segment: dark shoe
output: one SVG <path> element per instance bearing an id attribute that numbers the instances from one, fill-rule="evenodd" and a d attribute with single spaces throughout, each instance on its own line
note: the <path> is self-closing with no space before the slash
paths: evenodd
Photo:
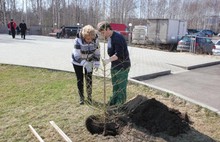
<path id="1" fill-rule="evenodd" d="M 83 105 L 84 103 L 84 101 L 80 100 L 80 105 Z"/>

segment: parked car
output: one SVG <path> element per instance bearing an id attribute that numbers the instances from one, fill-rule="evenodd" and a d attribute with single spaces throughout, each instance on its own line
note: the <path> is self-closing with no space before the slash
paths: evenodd
<path id="1" fill-rule="evenodd" d="M 191 35 L 192 35 L 199 32 L 199 30 L 195 29 L 187 29 L 188 34 Z"/>
<path id="2" fill-rule="evenodd" d="M 213 32 L 215 31 L 204 29 L 206 30 L 203 30 L 199 31 L 203 33 L 208 37 L 214 37 L 212 36 L 217 35 L 217 33 Z"/>
<path id="3" fill-rule="evenodd" d="M 182 37 L 178 43 L 177 47 L 177 51 L 190 51 L 191 49 L 195 49 L 195 52 L 198 53 L 202 54 L 204 53 L 208 54 L 212 54 L 212 49 L 216 48 L 215 47 L 215 44 L 212 42 L 210 38 L 204 37 L 193 36 L 189 35 L 186 35 Z M 192 48 L 193 47 L 195 48 Z"/>
<path id="4" fill-rule="evenodd" d="M 177 51 L 190 51 L 191 38 L 195 37 L 194 36 L 186 35 L 182 37 L 179 41 L 177 47 Z"/>
<path id="5" fill-rule="evenodd" d="M 212 50 L 213 55 L 220 55 L 220 40 L 218 40 L 215 44 L 215 48 L 213 49 Z"/>
<path id="6" fill-rule="evenodd" d="M 200 31 L 198 32 L 193 34 L 194 36 L 203 37 L 207 37 L 207 36 L 204 32 Z"/>
<path id="7" fill-rule="evenodd" d="M 66 38 L 75 37 L 81 28 L 81 26 L 62 26 L 61 29 L 60 28 L 58 32 L 56 32 L 56 37 L 59 38 Z"/>

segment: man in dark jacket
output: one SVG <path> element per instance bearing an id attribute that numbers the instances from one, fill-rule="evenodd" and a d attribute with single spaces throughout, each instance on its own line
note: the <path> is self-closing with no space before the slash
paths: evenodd
<path id="1" fill-rule="evenodd" d="M 21 38 L 25 39 L 25 36 L 27 28 L 26 23 L 25 24 L 24 20 L 21 21 L 23 22 L 19 24 L 19 26 L 21 30 Z"/>
<path id="2" fill-rule="evenodd" d="M 105 39 L 108 39 L 108 52 L 109 58 L 103 60 L 104 65 L 111 63 L 111 73 L 113 89 L 113 94 L 111 98 L 110 97 L 109 105 L 120 105 L 126 102 L 127 95 L 126 91 L 128 80 L 128 74 L 130 70 L 130 66 L 131 66 L 129 54 L 127 44 L 123 36 L 120 34 L 112 30 L 111 26 L 108 22 L 104 21 L 99 23 L 98 22 L 97 28 L 98 30 Z"/>

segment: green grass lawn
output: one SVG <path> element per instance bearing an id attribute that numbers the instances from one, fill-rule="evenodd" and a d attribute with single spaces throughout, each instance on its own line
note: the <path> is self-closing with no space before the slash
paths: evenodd
<path id="1" fill-rule="evenodd" d="M 45 141 L 62 140 L 62 139 L 59 135 L 49 123 L 52 120 L 68 135 L 80 141 L 85 141 L 88 137 L 82 134 L 89 135 L 84 126 L 84 122 L 87 117 L 92 114 L 103 113 L 104 109 L 100 107 L 96 108 L 87 105 L 81 106 L 79 104 L 79 97 L 77 91 L 75 74 L 73 73 L 62 72 L 44 69 L 15 66 L 5 65 L 0 65 L 0 96 L 1 100 L 0 105 L 0 141 L 34 141 L 36 140 L 29 128 L 28 125 L 32 125 Z M 103 78 L 93 77 L 93 99 L 98 102 L 103 103 Z M 106 94 L 111 94 L 111 84 L 109 80 L 107 80 Z M 110 96 L 106 95 L 106 102 Z"/>
<path id="2" fill-rule="evenodd" d="M 64 141 L 61 137 L 50 124 L 49 121 L 53 121 L 74 141 L 120 141 L 120 137 L 112 138 L 105 138 L 102 136 L 92 135 L 87 131 L 85 125 L 84 127 L 85 119 L 92 114 L 103 114 L 104 110 L 103 106 L 94 107 L 87 105 L 79 105 L 79 97 L 77 91 L 75 74 L 73 73 L 49 70 L 45 69 L 33 68 L 17 66 L 5 65 L 0 65 L 0 138 L 0 142 L 33 142 L 38 141 L 29 129 L 28 125 L 32 125 L 33 127 L 44 140 L 50 142 Z M 188 113 L 194 121 L 198 119 L 200 121 L 193 124 L 194 128 L 215 139 L 220 139 L 220 117 L 198 106 L 187 103 L 183 103 L 177 104 L 173 101 L 174 97 L 165 93 L 158 92 L 145 86 L 129 83 L 127 93 L 128 91 L 128 99 L 129 99 L 137 95 L 144 95 L 150 98 L 153 97 L 161 101 L 170 107 L 173 107 L 182 111 L 187 111 Z M 93 99 L 98 102 L 103 103 L 103 85 L 103 78 L 94 77 L 93 78 Z M 108 78 L 106 84 L 106 100 L 108 101 L 111 94 L 111 83 Z M 154 137 L 155 141 L 164 141 L 160 138 Z M 206 128 L 199 127 L 206 124 Z M 181 100 L 180 102 L 186 102 Z"/>

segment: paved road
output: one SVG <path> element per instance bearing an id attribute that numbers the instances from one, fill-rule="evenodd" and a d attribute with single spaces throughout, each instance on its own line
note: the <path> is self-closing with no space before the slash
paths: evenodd
<path id="1" fill-rule="evenodd" d="M 166 90 L 166 92 L 174 93 L 176 95 L 201 105 L 206 107 L 207 108 L 214 110 L 219 113 L 220 103 L 220 65 L 215 65 L 213 66 L 205 67 L 196 69 L 181 73 L 164 76 L 153 79 L 142 81 L 145 83 L 151 85 L 156 86 L 162 90 Z"/>
<path id="2" fill-rule="evenodd" d="M 213 90 L 213 92 L 206 92 L 212 89 L 205 89 L 207 84 L 202 84 L 203 80 L 195 73 L 190 78 L 189 76 L 186 83 L 182 82 L 180 86 L 181 78 L 184 79 L 186 78 L 185 74 L 192 71 L 197 71 L 195 70 L 188 70 L 198 68 L 210 65 L 215 65 L 220 63 L 220 57 L 218 57 L 207 55 L 196 55 L 188 53 L 179 53 L 158 51 L 154 50 L 137 48 L 133 47 L 129 47 L 130 54 L 132 65 L 129 75 L 129 79 L 155 88 L 158 88 L 164 91 L 171 92 L 175 95 L 179 96 L 187 100 L 208 108 L 220 114 L 220 108 L 219 104 L 220 96 L 214 93 L 220 92 L 219 80 L 215 80 L 213 79 L 209 81 L 209 86 L 214 86 L 218 90 Z M 14 64 L 19 65 L 53 69 L 73 72 L 71 61 L 71 53 L 73 46 L 73 39 L 57 39 L 53 37 L 39 36 L 33 36 L 27 35 L 26 40 L 21 39 L 19 35 L 13 40 L 11 36 L 4 34 L 0 34 L 0 63 L 7 64 Z M 102 57 L 104 57 L 105 50 L 106 44 L 101 43 L 101 49 Z M 103 76 L 103 67 L 101 66 L 98 72 L 95 72 L 94 75 Z M 176 88 L 173 88 L 173 84 L 183 87 L 179 87 L 180 90 L 176 90 Z M 205 80 L 211 79 L 213 77 L 210 75 L 206 76 Z M 190 93 L 189 94 L 186 92 L 196 92 L 202 89 L 203 90 L 196 94 Z M 187 83 L 193 84 L 185 87 L 184 88 L 183 84 L 189 84 Z M 164 79 L 157 77 L 163 75 L 169 75 L 163 77 Z M 199 96 L 203 96 L 203 100 L 199 99 L 198 95 Z M 195 83 L 195 80 L 200 81 L 202 83 Z M 220 78 L 219 74 L 216 74 L 217 78 Z M 148 79 L 156 77 L 156 79 L 150 80 Z M 165 84 L 169 85 L 171 86 L 162 86 Z M 216 70 L 220 69 L 218 65 Z M 161 83 L 155 81 L 161 81 Z"/>

